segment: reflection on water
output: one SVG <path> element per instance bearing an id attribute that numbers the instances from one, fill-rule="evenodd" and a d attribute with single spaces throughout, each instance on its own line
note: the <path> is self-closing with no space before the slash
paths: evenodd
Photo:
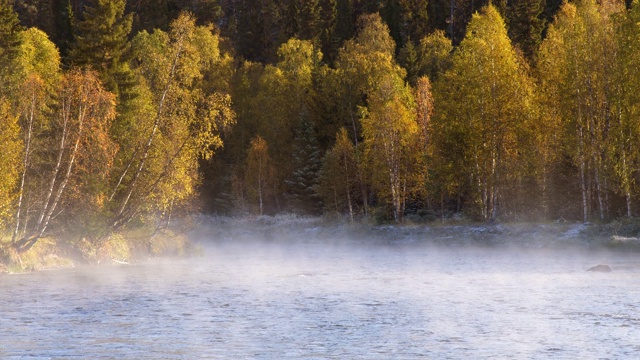
<path id="1" fill-rule="evenodd" d="M 313 359 L 512 358 L 634 358 L 640 353 L 640 273 L 633 255 L 534 250 L 523 252 L 495 249 L 426 248 L 397 246 L 353 247 L 327 247 L 316 244 L 299 244 L 286 247 L 274 245 L 213 247 L 200 259 L 153 261 L 133 266 L 82 268 L 25 275 L 0 276 L 0 359 L 116 358 L 121 359 Z M 596 263 L 609 263 L 615 270 L 609 274 L 583 271 Z"/>

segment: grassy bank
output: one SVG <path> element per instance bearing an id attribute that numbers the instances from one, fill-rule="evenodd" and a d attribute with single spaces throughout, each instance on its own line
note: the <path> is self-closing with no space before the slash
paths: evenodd
<path id="1" fill-rule="evenodd" d="M 90 240 L 84 237 L 68 234 L 55 237 L 40 238 L 35 245 L 26 251 L 19 253 L 10 247 L 7 237 L 3 237 L 0 247 L 0 273 L 18 273 L 72 267 L 82 264 L 126 264 L 150 257 L 173 256 L 181 256 L 193 253 L 195 250 L 187 235 L 183 232 L 176 229 L 164 229 L 160 230 L 144 227 L 140 227 L 113 234 L 103 239 L 97 240 Z"/>

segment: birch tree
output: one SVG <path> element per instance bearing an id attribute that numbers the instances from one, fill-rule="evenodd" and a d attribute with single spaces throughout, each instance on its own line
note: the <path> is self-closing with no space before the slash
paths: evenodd
<path id="1" fill-rule="evenodd" d="M 610 145 L 610 157 L 613 162 L 613 174 L 617 192 L 625 198 L 625 214 L 628 218 L 633 216 L 633 202 L 637 188 L 637 170 L 640 165 L 640 157 L 637 150 L 640 145 L 640 72 L 636 69 L 640 69 L 640 4 L 637 0 L 632 2 L 631 9 L 624 12 L 615 17 L 615 41 L 617 48 L 616 55 L 614 89 L 612 104 L 612 141 Z"/>
<path id="2" fill-rule="evenodd" d="M 59 104 L 51 125 L 51 162 L 45 175 L 45 186 L 39 197 L 36 216 L 29 225 L 28 229 L 15 245 L 19 251 L 26 251 L 38 241 L 46 232 L 55 216 L 62 211 L 71 212 L 71 217 L 82 213 L 81 206 L 63 208 L 61 204 L 66 200 L 72 186 L 76 192 L 100 198 L 100 194 L 93 191 L 86 181 L 90 177 L 93 182 L 94 176 L 101 177 L 105 182 L 112 152 L 107 135 L 109 124 L 115 116 L 115 96 L 103 89 L 96 72 L 73 70 L 64 75 L 57 97 Z M 97 176 L 92 172 L 99 169 Z M 93 198 L 96 203 L 100 199 Z M 98 165 L 98 169 L 92 168 Z"/>
<path id="3" fill-rule="evenodd" d="M 356 179 L 358 172 L 354 146 L 350 139 L 346 128 L 341 128 L 336 135 L 336 140 L 332 148 L 327 151 L 324 158 L 320 176 L 320 181 L 318 187 L 318 191 L 324 200 L 325 208 L 330 211 L 335 211 L 339 213 L 348 212 L 349 218 L 353 222 L 356 209 L 354 198 L 357 192 Z"/>
<path id="4" fill-rule="evenodd" d="M 2 155 L 0 158 L 0 226 L 3 226 L 12 213 L 14 208 L 14 201 L 18 194 L 17 187 L 21 172 L 20 159 L 22 156 L 22 142 L 20 138 L 20 129 L 18 125 L 18 117 L 14 115 L 9 102 L 5 98 L 0 98 L 0 152 Z"/>
<path id="5" fill-rule="evenodd" d="M 549 100 L 548 105 L 560 120 L 563 125 L 563 149 L 577 167 L 580 187 L 583 221 L 587 222 L 593 212 L 594 203 L 598 218 L 605 219 L 607 212 L 608 175 L 611 166 L 606 150 L 610 141 L 611 107 L 610 99 L 614 84 L 615 42 L 613 38 L 613 30 L 609 16 L 616 8 L 599 7 L 594 0 L 582 0 L 575 3 L 564 3 L 554 23 L 550 26 L 547 37 L 541 46 L 539 67 L 545 94 Z"/>
<path id="6" fill-rule="evenodd" d="M 156 29 L 152 34 L 142 31 L 132 40 L 134 69 L 139 75 L 143 93 L 147 94 L 145 107 L 151 111 L 140 111 L 138 120 L 142 126 L 137 138 L 131 140 L 135 147 L 135 152 L 118 161 L 121 165 L 112 180 L 113 188 L 109 197 L 113 212 L 110 228 L 115 229 L 119 228 L 141 213 L 159 211 L 165 214 L 174 204 L 182 202 L 194 195 L 199 180 L 198 171 L 198 158 L 208 158 L 223 144 L 219 134 L 234 122 L 235 116 L 231 108 L 230 95 L 222 93 L 206 93 L 197 85 L 211 65 L 220 61 L 217 36 L 211 27 L 196 26 L 192 15 L 183 12 L 172 24 L 169 33 Z M 205 48 L 200 44 L 213 45 Z"/>
<path id="7" fill-rule="evenodd" d="M 423 150 L 413 144 L 419 139 L 419 129 L 416 121 L 415 108 L 410 90 L 401 78 L 390 75 L 381 81 L 379 90 L 370 94 L 369 105 L 365 111 L 362 123 L 366 149 L 367 161 L 371 169 L 372 180 L 380 197 L 390 202 L 394 220 L 398 222 L 402 221 L 409 188 L 412 188 L 412 172 L 419 172 L 423 170 L 417 161 L 420 157 L 414 155 L 414 151 Z"/>
<path id="8" fill-rule="evenodd" d="M 512 166 L 521 161 L 519 149 L 526 138 L 534 103 L 532 81 L 527 75 L 508 38 L 504 23 L 495 7 L 489 5 L 474 15 L 468 26 L 467 35 L 453 56 L 453 64 L 437 84 L 435 91 L 436 126 L 441 155 L 449 158 L 453 169 L 465 173 L 464 177 L 470 181 L 470 194 L 477 206 L 478 213 L 483 220 L 491 220 L 497 217 L 501 193 L 516 170 Z M 452 145 L 461 149 L 450 149 Z"/>
<path id="9" fill-rule="evenodd" d="M 250 147 L 247 154 L 245 168 L 245 176 L 244 183 L 247 194 L 249 198 L 254 204 L 256 203 L 259 215 L 264 215 L 265 202 L 267 202 L 269 197 L 273 195 L 274 179 L 274 168 L 268 152 L 268 146 L 265 140 L 259 136 L 257 136 L 251 140 Z"/>

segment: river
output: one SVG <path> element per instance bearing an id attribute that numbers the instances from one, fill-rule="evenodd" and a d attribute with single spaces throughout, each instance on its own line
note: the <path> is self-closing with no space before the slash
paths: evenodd
<path id="1" fill-rule="evenodd" d="M 202 256 L 184 259 L 155 259 L 132 265 L 88 266 L 28 274 L 0 276 L 0 359 L 454 359 L 477 358 L 552 359 L 619 359 L 640 357 L 640 256 L 636 253 L 593 251 L 577 249 L 530 249 L 387 245 L 325 245 L 320 243 L 272 244 L 259 242 L 205 246 Z M 615 270 L 609 273 L 585 272 L 588 267 L 601 263 L 609 264 Z"/>

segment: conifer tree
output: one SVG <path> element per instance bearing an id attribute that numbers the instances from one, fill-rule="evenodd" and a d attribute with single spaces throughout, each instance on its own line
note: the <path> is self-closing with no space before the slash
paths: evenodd
<path id="1" fill-rule="evenodd" d="M 284 30 L 286 38 L 296 38 L 302 40 L 309 40 L 316 45 L 319 45 L 320 37 L 322 33 L 322 18 L 321 20 L 322 10 L 320 0 L 288 0 L 283 2 L 282 19 L 284 23 Z"/>
<path id="2" fill-rule="evenodd" d="M 420 39 L 427 35 L 429 25 L 428 12 L 428 2 L 425 0 L 388 0 L 381 11 L 390 29 L 390 33 L 400 48 L 404 47 L 410 39 Z"/>
<path id="3" fill-rule="evenodd" d="M 12 79 L 16 70 L 14 60 L 18 54 L 20 43 L 20 33 L 24 30 L 20 24 L 18 16 L 13 7 L 13 2 L 10 0 L 0 0 L 0 65 L 0 96 L 4 95 L 7 96 L 10 92 L 14 90 L 17 85 L 15 79 Z"/>
<path id="4" fill-rule="evenodd" d="M 319 179 L 319 173 L 322 161 L 317 138 L 313 124 L 303 116 L 296 130 L 296 135 L 294 139 L 292 153 L 293 171 L 286 183 L 288 190 L 287 192 L 291 203 L 295 209 L 300 210 L 306 213 L 317 214 L 321 208 L 320 199 L 317 193 L 317 187 Z"/>
<path id="5" fill-rule="evenodd" d="M 407 74 L 407 81 L 413 86 L 416 84 L 417 80 L 420 75 L 420 65 L 417 51 L 415 46 L 411 40 L 408 40 L 405 44 L 400 50 L 398 57 L 398 63 L 406 70 Z"/>
<path id="6" fill-rule="evenodd" d="M 90 67 L 99 73 L 108 90 L 118 94 L 118 84 L 124 82 L 122 73 L 118 79 L 118 73 L 123 71 L 123 56 L 128 46 L 128 36 L 131 31 L 132 23 L 132 13 L 125 15 L 125 0 L 93 0 L 90 4 L 86 6 L 82 20 L 78 22 L 75 28 L 75 40 L 70 53 L 71 60 L 74 65 Z"/>
<path id="7" fill-rule="evenodd" d="M 514 43 L 518 44 L 525 55 L 531 62 L 535 61 L 535 56 L 542 40 L 542 33 L 545 27 L 544 12 L 545 0 L 522 0 L 520 1 L 513 1 L 509 3 L 506 14 L 508 20 L 509 36 Z"/>

